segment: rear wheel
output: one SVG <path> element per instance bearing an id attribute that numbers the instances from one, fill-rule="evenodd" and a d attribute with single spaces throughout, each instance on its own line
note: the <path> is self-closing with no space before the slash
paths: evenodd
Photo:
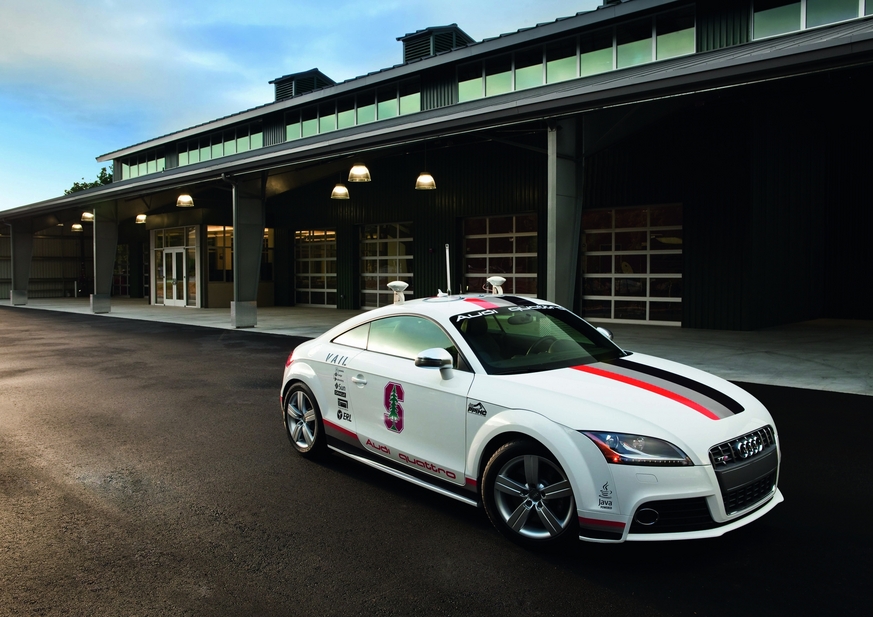
<path id="1" fill-rule="evenodd" d="M 284 422 L 288 438 L 294 448 L 304 457 L 316 457 L 324 451 L 326 442 L 321 414 L 314 396 L 309 388 L 305 384 L 297 382 L 290 387 L 284 399 Z"/>
<path id="2" fill-rule="evenodd" d="M 525 439 L 508 443 L 497 450 L 487 464 L 483 475 L 482 490 L 482 500 L 488 516 L 497 529 L 510 540 L 530 548 L 548 548 L 558 546 L 578 537 L 578 521 L 574 497 L 567 475 L 551 454 L 539 444 Z"/>

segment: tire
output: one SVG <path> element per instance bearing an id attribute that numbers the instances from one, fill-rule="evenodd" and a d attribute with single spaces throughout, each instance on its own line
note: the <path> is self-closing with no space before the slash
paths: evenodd
<path id="1" fill-rule="evenodd" d="M 566 474 L 551 454 L 539 444 L 526 440 L 508 442 L 497 450 L 486 465 L 483 475 L 481 498 L 488 517 L 500 533 L 517 544 L 534 549 L 556 548 L 578 538 L 578 518 L 571 486 Z"/>
<path id="2" fill-rule="evenodd" d="M 316 458 L 326 450 L 326 441 L 321 413 L 315 398 L 310 389 L 304 383 L 296 382 L 289 388 L 284 399 L 284 422 L 286 433 L 292 445 L 299 454 L 308 458 Z"/>

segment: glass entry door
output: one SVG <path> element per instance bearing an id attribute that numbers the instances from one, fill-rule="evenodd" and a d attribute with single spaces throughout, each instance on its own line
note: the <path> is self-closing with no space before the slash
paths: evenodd
<path id="1" fill-rule="evenodd" d="M 186 252 L 184 248 L 165 248 L 163 256 L 164 264 L 164 304 L 167 306 L 186 306 L 186 300 L 185 296 L 187 287 L 186 282 L 187 269 L 186 266 Z"/>

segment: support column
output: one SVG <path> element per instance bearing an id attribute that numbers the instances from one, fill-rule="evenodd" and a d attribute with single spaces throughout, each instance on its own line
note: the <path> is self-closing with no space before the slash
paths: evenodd
<path id="1" fill-rule="evenodd" d="M 546 299 L 572 309 L 574 303 L 581 220 L 581 210 L 577 205 L 576 159 L 577 125 L 575 118 L 564 119 L 549 127 L 548 136 L 547 202 L 546 241 L 547 268 L 546 279 Z"/>
<path id="2" fill-rule="evenodd" d="M 27 292 L 31 270 L 33 247 L 33 235 L 30 223 L 16 222 L 10 224 L 11 232 L 10 244 L 11 248 L 11 285 L 10 300 L 12 305 L 26 305 L 28 298 Z"/>
<path id="3" fill-rule="evenodd" d="M 231 304 L 231 325 L 235 328 L 254 327 L 257 323 L 257 297 L 260 278 L 260 267 L 262 255 L 265 220 L 265 211 L 262 187 L 263 182 L 257 181 L 241 182 L 233 185 L 233 259 L 234 281 L 234 299 Z"/>
<path id="4" fill-rule="evenodd" d="M 95 208 L 93 226 L 93 257 L 94 279 L 94 292 L 90 297 L 91 311 L 96 314 L 103 313 L 109 313 L 111 309 L 111 288 L 117 251 L 118 229 L 114 205 Z"/>

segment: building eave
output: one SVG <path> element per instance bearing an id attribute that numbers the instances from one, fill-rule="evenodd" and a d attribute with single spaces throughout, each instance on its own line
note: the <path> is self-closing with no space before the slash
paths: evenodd
<path id="1" fill-rule="evenodd" d="M 357 77 L 308 93 L 278 102 L 272 102 L 216 119 L 98 156 L 97 162 L 105 162 L 167 145 L 177 141 L 226 128 L 232 125 L 254 121 L 268 114 L 318 102 L 323 99 L 378 85 L 387 81 L 402 79 L 439 66 L 470 60 L 506 49 L 535 42 L 540 39 L 553 37 L 584 27 L 592 27 L 634 14 L 678 3 L 682 0 L 635 0 L 614 5 L 602 6 L 594 10 L 580 13 L 473 43 L 463 47 L 405 64 L 400 64 Z"/>
<path id="2" fill-rule="evenodd" d="M 160 173 L 120 182 L 1 212 L 0 221 L 5 222 L 67 207 L 80 207 L 193 184 L 218 180 L 222 174 L 241 174 L 356 154 L 432 137 L 489 129 L 498 126 L 585 112 L 615 106 L 785 78 L 818 71 L 873 64 L 873 17 L 795 34 L 667 60 L 445 107 L 263 148 L 203 163 L 170 169 Z"/>

